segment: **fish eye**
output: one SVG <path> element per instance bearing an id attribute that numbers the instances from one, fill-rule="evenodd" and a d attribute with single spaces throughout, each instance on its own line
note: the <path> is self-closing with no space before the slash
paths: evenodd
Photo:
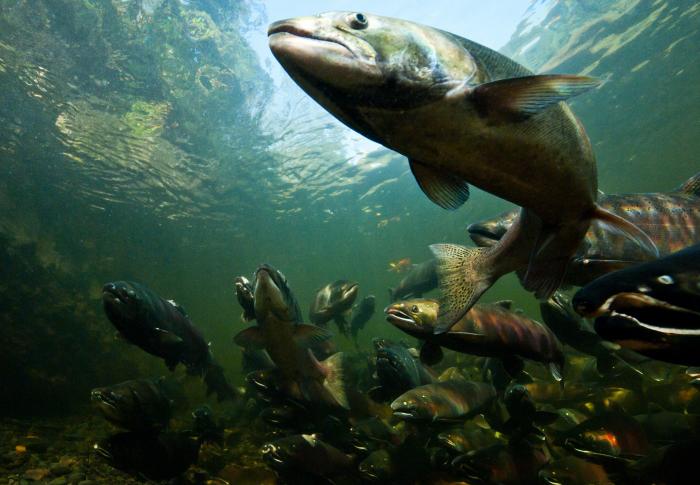
<path id="1" fill-rule="evenodd" d="M 358 30 L 365 29 L 368 25 L 368 20 L 366 16 L 362 13 L 356 13 L 350 17 L 349 22 L 350 26 L 354 29 Z"/>
<path id="2" fill-rule="evenodd" d="M 418 305 L 413 305 L 411 308 L 411 312 L 413 313 L 417 313 L 419 310 L 417 306 Z"/>
<path id="3" fill-rule="evenodd" d="M 670 285 L 674 283 L 674 278 L 669 275 L 662 275 L 657 278 L 658 282 L 665 285 Z"/>

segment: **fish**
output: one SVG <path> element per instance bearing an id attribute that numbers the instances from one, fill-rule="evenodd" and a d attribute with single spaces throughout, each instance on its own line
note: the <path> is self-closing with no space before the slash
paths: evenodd
<path id="1" fill-rule="evenodd" d="M 572 299 L 573 308 L 584 317 L 595 317 L 595 331 L 603 338 L 651 358 L 665 362 L 689 366 L 700 366 L 700 265 L 700 243 L 662 258 L 604 275 L 579 290 Z"/>
<path id="2" fill-rule="evenodd" d="M 403 20 L 356 12 L 329 12 L 318 15 L 277 21 L 268 27 L 269 49 L 287 73 L 313 99 L 352 130 L 407 157 L 412 173 L 428 198 L 445 209 L 456 209 L 469 198 L 469 183 L 522 207 L 520 215 L 505 237 L 492 249 L 472 249 L 450 244 L 432 245 L 445 298 L 436 330 L 444 332 L 457 322 L 500 276 L 518 270 L 525 270 L 525 288 L 545 298 L 561 285 L 569 262 L 593 220 L 602 220 L 640 242 L 648 251 L 655 252 L 653 244 L 641 230 L 597 205 L 597 170 L 593 150 L 583 127 L 564 101 L 598 86 L 600 82 L 587 76 L 559 75 L 537 75 L 503 55 L 474 42 L 441 30 Z"/>
<path id="3" fill-rule="evenodd" d="M 442 432 L 437 435 L 437 440 L 441 445 L 454 452 L 461 454 L 477 449 L 485 448 L 501 442 L 494 431 L 482 428 L 475 425 L 472 428 L 462 427 Z"/>
<path id="4" fill-rule="evenodd" d="M 214 442 L 222 444 L 224 435 L 224 426 L 215 419 L 213 411 L 207 404 L 198 407 L 191 413 L 192 421 L 192 435 L 199 437 L 202 442 Z"/>
<path id="5" fill-rule="evenodd" d="M 592 484 L 603 485 L 612 485 L 616 484 L 603 467 L 599 465 L 574 456 L 568 456 L 548 464 L 539 472 L 539 476 L 543 483 L 550 485 L 588 485 Z"/>
<path id="6" fill-rule="evenodd" d="M 395 326 L 409 335 L 425 341 L 421 351 L 421 357 L 428 361 L 434 361 L 433 353 L 441 353 L 440 347 L 444 347 L 454 351 L 481 356 L 502 358 L 511 375 L 517 374 L 522 367 L 520 357 L 545 363 L 556 380 L 561 381 L 565 362 L 565 356 L 560 342 L 551 330 L 540 323 L 510 309 L 512 302 L 506 301 L 493 304 L 480 304 L 474 307 L 447 333 L 435 334 L 434 329 L 438 321 L 439 304 L 438 300 L 416 299 L 394 303 L 385 310 L 388 321 Z"/>
<path id="7" fill-rule="evenodd" d="M 406 271 L 407 269 L 411 267 L 411 258 L 403 258 L 398 260 L 389 262 L 388 267 L 388 271 L 392 272 L 399 273 Z"/>
<path id="8" fill-rule="evenodd" d="M 375 363 L 377 378 L 380 385 L 369 390 L 369 396 L 377 402 L 390 401 L 405 392 L 418 386 L 435 382 L 435 377 L 405 345 L 395 343 L 385 339 L 375 338 L 373 342 L 376 354 Z"/>
<path id="9" fill-rule="evenodd" d="M 368 295 L 363 298 L 358 305 L 353 308 L 352 314 L 352 318 L 350 322 L 350 332 L 354 342 L 357 344 L 357 338 L 358 334 L 364 327 L 374 314 L 376 305 L 376 299 L 374 295 Z"/>
<path id="10" fill-rule="evenodd" d="M 346 280 L 337 280 L 318 289 L 310 306 L 309 315 L 310 321 L 315 325 L 325 327 L 328 321 L 333 320 L 341 334 L 348 336 L 348 319 L 351 314 L 353 305 L 357 297 L 359 289 L 359 285 L 355 282 Z"/>
<path id="11" fill-rule="evenodd" d="M 207 394 L 216 393 L 218 401 L 235 399 L 237 395 L 236 390 L 227 382 L 222 368 L 215 360 L 211 352 L 209 344 L 181 306 L 171 300 L 164 299 L 142 284 L 128 281 L 118 281 L 105 284 L 102 293 L 103 307 L 107 317 L 123 338 L 150 354 L 164 359 L 166 365 L 172 372 L 180 362 L 187 367 L 188 373 L 202 376 L 207 388 Z"/>
<path id="12" fill-rule="evenodd" d="M 159 434 L 131 432 L 123 432 L 111 436 L 92 445 L 94 452 L 111 466 L 117 469 L 152 480 L 169 480 L 177 477 L 184 473 L 191 465 L 197 462 L 200 446 L 200 440 L 186 432 L 168 432 Z"/>
<path id="13" fill-rule="evenodd" d="M 650 403 L 645 414 L 634 415 L 635 419 L 641 424 L 646 434 L 650 440 L 656 443 L 662 443 L 666 444 L 700 438 L 700 417 L 696 415 L 679 412 L 667 411 L 656 404 Z"/>
<path id="14" fill-rule="evenodd" d="M 486 410 L 496 399 L 496 390 L 489 384 L 458 379 L 419 386 L 406 392 L 395 399 L 391 404 L 394 416 L 402 419 L 434 422 L 435 421 L 448 421 L 468 419 Z"/>
<path id="15" fill-rule="evenodd" d="M 274 469 L 284 472 L 291 472 L 296 474 L 300 472 L 322 477 L 330 477 L 346 473 L 354 467 L 355 457 L 345 453 L 320 439 L 314 434 L 302 434 L 285 437 L 273 442 L 265 443 L 261 448 L 262 459 Z"/>
<path id="16" fill-rule="evenodd" d="M 437 260 L 433 258 L 426 261 L 412 265 L 409 271 L 404 278 L 403 277 L 396 288 L 389 288 L 389 293 L 390 301 L 394 301 L 411 297 L 414 298 L 420 298 L 426 293 L 437 288 L 438 284 L 437 265 Z"/>
<path id="17" fill-rule="evenodd" d="M 596 333 L 590 324 L 573 310 L 569 297 L 559 291 L 547 300 L 540 302 L 540 310 L 543 321 L 557 336 L 561 342 L 570 346 L 578 351 L 596 358 L 596 371 L 601 375 L 609 374 L 619 362 L 642 376 L 643 372 L 628 362 L 617 353 L 622 349 L 618 345 L 604 340 Z"/>
<path id="18" fill-rule="evenodd" d="M 234 278 L 234 287 L 237 299 L 238 302 L 242 309 L 241 320 L 244 322 L 249 322 L 255 319 L 253 286 L 245 276 L 238 276 Z"/>
<path id="19" fill-rule="evenodd" d="M 694 481 L 695 463 L 700 452 L 700 439 L 692 439 L 671 444 L 652 451 L 645 457 L 631 465 L 627 471 L 628 483 L 649 484 L 683 485 Z"/>
<path id="20" fill-rule="evenodd" d="M 112 424 L 125 430 L 140 431 L 159 430 L 167 427 L 171 417 L 172 411 L 171 401 L 162 389 L 160 380 L 138 379 L 123 382 L 109 386 L 96 388 L 91 391 L 91 399 L 104 418 Z"/>
<path id="21" fill-rule="evenodd" d="M 254 290 L 255 311 L 257 324 L 241 331 L 234 338 L 234 342 L 241 347 L 260 350 L 265 349 L 276 366 L 277 376 L 276 380 L 290 398 L 297 400 L 336 407 L 348 408 L 347 399 L 343 381 L 342 352 L 335 353 L 322 362 L 318 361 L 310 350 L 311 347 L 332 337 L 330 332 L 318 326 L 300 323 L 300 311 L 296 300 L 283 274 L 271 266 L 266 264 L 259 267 L 256 272 Z"/>
<path id="22" fill-rule="evenodd" d="M 662 257 L 700 242 L 700 172 L 691 177 L 673 191 L 653 193 L 600 195 L 598 204 L 605 209 L 629 221 L 649 235 Z M 594 223 L 590 227 L 583 241 L 571 260 L 562 286 L 584 286 L 602 275 L 653 259 L 648 252 L 642 251 L 627 238 L 614 231 L 609 231 L 607 226 Z M 469 225 L 467 229 L 473 242 L 479 247 L 492 247 L 504 235 L 519 213 L 519 209 L 513 209 L 493 218 Z"/>
<path id="23" fill-rule="evenodd" d="M 642 427 L 634 418 L 626 414 L 618 412 L 604 412 L 585 421 L 566 432 L 560 439 L 562 446 L 576 456 L 612 469 L 631 464 L 645 455 L 652 449 Z"/>
<path id="24" fill-rule="evenodd" d="M 388 450 L 382 448 L 371 453 L 359 463 L 358 468 L 360 475 L 365 481 L 387 483 L 392 481 L 398 473 L 398 465 Z"/>
<path id="25" fill-rule="evenodd" d="M 540 470 L 551 461 L 551 457 L 547 449 L 542 444 L 534 445 L 519 442 L 515 444 L 496 444 L 489 447 L 471 451 L 454 459 L 451 466 L 459 475 L 477 483 L 518 484 L 534 484 L 539 483 L 538 476 Z"/>
<path id="26" fill-rule="evenodd" d="M 528 440 L 545 441 L 544 433 L 541 427 L 555 422 L 559 417 L 558 413 L 542 410 L 538 410 L 536 405 L 525 386 L 518 384 L 514 384 L 505 390 L 503 397 L 503 403 L 506 409 L 508 416 L 508 420 L 501 425 L 495 427 L 491 421 L 492 427 L 493 428 L 510 436 L 511 443 L 515 443 L 524 439 Z"/>

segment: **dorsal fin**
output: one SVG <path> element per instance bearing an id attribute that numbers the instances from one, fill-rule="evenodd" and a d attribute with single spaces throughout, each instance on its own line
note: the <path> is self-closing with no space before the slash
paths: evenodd
<path id="1" fill-rule="evenodd" d="M 700 172 L 691 177 L 675 190 L 678 192 L 687 193 L 685 194 L 696 196 L 700 196 Z"/>

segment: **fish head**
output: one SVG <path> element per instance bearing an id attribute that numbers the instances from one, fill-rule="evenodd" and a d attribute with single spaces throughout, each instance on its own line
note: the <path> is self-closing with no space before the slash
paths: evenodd
<path id="1" fill-rule="evenodd" d="M 264 319 L 273 316 L 281 320 L 289 322 L 297 322 L 301 321 L 301 313 L 297 301 L 292 292 L 283 273 L 277 270 L 270 265 L 264 264 L 258 268 L 255 275 L 254 298 L 254 303 L 255 315 L 260 319 Z"/>
<path id="2" fill-rule="evenodd" d="M 390 405 L 394 416 L 406 420 L 431 420 L 435 417 L 431 412 L 433 409 L 432 403 L 433 395 L 423 389 L 417 388 L 408 391 L 395 399 Z"/>
<path id="3" fill-rule="evenodd" d="M 234 279 L 234 286 L 238 300 L 242 302 L 243 301 L 253 301 L 253 288 L 251 283 L 245 276 L 239 276 Z"/>
<path id="4" fill-rule="evenodd" d="M 116 387 L 104 387 L 96 388 L 91 391 L 91 399 L 93 403 L 97 408 L 105 417 L 109 421 L 118 423 L 126 421 L 128 413 L 134 410 L 135 400 L 135 395 L 126 388 Z"/>
<path id="5" fill-rule="evenodd" d="M 672 340 L 673 336 L 684 337 L 695 337 L 700 336 L 700 314 L 639 293 L 621 293 L 613 296 L 606 303 L 606 312 L 595 319 L 595 331 L 602 338 L 643 354 L 649 352 L 671 348 L 674 344 Z"/>
<path id="6" fill-rule="evenodd" d="M 420 376 L 418 367 L 415 359 L 404 345 L 394 343 L 384 339 L 374 339 L 374 343 L 376 354 L 376 370 L 380 383 L 396 386 L 404 386 L 409 389 L 418 385 L 420 381 Z"/>
<path id="7" fill-rule="evenodd" d="M 385 309 L 388 321 L 398 328 L 412 335 L 422 335 L 427 334 L 432 335 L 434 331 L 434 326 L 437 321 L 439 309 L 439 302 L 435 300 L 425 299 L 413 299 L 396 302 L 390 305 Z"/>
<path id="8" fill-rule="evenodd" d="M 490 247 L 496 245 L 501 238 L 507 231 L 510 227 L 519 213 L 518 208 L 504 213 L 493 218 L 471 224 L 467 228 L 470 237 L 475 244 L 480 247 Z"/>
<path id="9" fill-rule="evenodd" d="M 338 280 L 331 285 L 331 304 L 334 308 L 343 309 L 349 309 L 357 298 L 359 290 L 359 284 L 353 281 L 342 280 Z"/>
<path id="10" fill-rule="evenodd" d="M 358 470 L 363 479 L 373 482 L 376 481 L 386 481 L 391 479 L 393 474 L 393 465 L 391 456 L 386 449 L 380 449 L 369 454 L 358 466 Z"/>
<path id="11" fill-rule="evenodd" d="M 313 98 L 342 121 L 363 134 L 377 140 L 357 111 L 363 108 L 398 110 L 429 103 L 444 96 L 450 90 L 479 75 L 478 65 L 470 53 L 448 33 L 412 22 L 358 12 L 327 12 L 319 15 L 276 21 L 268 27 L 269 46 L 273 54 L 290 76 Z"/>
<path id="12" fill-rule="evenodd" d="M 700 311 L 700 244 L 670 255 L 664 258 L 610 273 L 595 280 L 577 292 L 572 301 L 575 310 L 580 314 L 587 317 L 598 316 L 609 312 L 611 304 L 620 293 L 638 293 L 677 307 Z"/>
<path id="13" fill-rule="evenodd" d="M 314 434 L 309 435 L 303 434 L 286 437 L 272 442 L 265 443 L 260 450 L 263 460 L 271 467 L 277 469 L 284 469 L 293 468 L 295 464 L 300 463 L 309 452 L 318 446 L 318 440 Z"/>
<path id="14" fill-rule="evenodd" d="M 141 285 L 137 283 L 125 281 L 117 281 L 108 283 L 103 286 L 103 290 L 102 297 L 104 310 L 110 321 L 118 325 L 130 322 L 136 320 L 145 310 L 147 303 L 147 297 Z"/>

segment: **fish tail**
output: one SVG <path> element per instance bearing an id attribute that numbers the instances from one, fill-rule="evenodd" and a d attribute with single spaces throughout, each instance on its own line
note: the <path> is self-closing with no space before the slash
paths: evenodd
<path id="1" fill-rule="evenodd" d="M 393 302 L 395 299 L 395 294 L 396 290 L 395 289 L 390 287 L 389 289 L 388 287 L 389 295 L 390 302 Z"/>
<path id="2" fill-rule="evenodd" d="M 461 319 L 478 300 L 486 290 L 491 287 L 494 281 L 484 262 L 488 253 L 488 248 L 472 248 L 451 244 L 432 244 L 430 248 L 437 262 L 437 270 L 439 286 L 442 293 L 442 298 L 440 304 L 440 312 L 434 333 L 443 333 L 448 331 L 457 321 Z"/>
<path id="3" fill-rule="evenodd" d="M 337 352 L 329 357 L 320 364 L 324 367 L 325 377 L 323 384 L 325 388 L 333 397 L 340 406 L 349 410 L 349 405 L 345 387 L 343 363 L 343 352 Z"/>
<path id="4" fill-rule="evenodd" d="M 655 259 L 659 257 L 659 252 L 657 246 L 647 233 L 642 230 L 637 226 L 624 218 L 617 215 L 597 205 L 593 214 L 593 218 L 597 221 L 606 229 L 611 232 L 621 234 L 637 244 L 647 253 Z"/>

